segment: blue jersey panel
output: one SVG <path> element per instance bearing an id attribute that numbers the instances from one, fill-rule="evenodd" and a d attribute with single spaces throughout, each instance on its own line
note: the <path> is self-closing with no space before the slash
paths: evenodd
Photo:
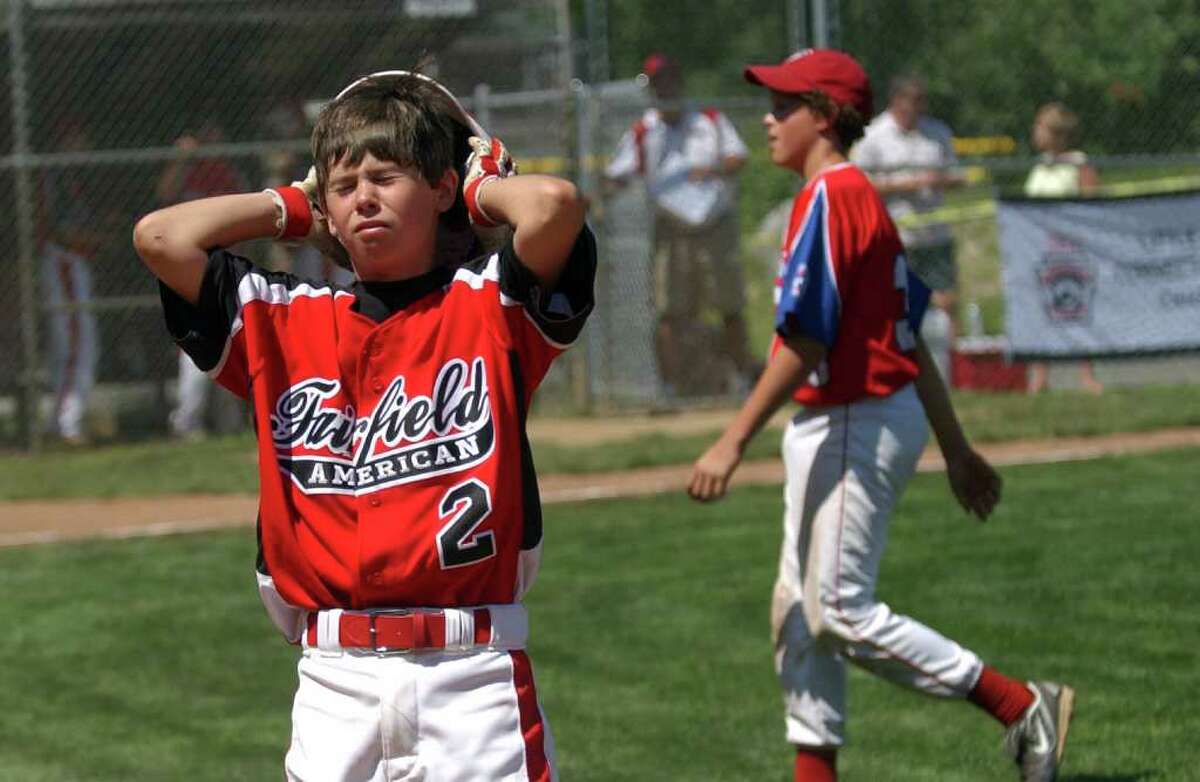
<path id="1" fill-rule="evenodd" d="M 781 337 L 805 336 L 831 347 L 837 338 L 840 310 L 840 302 L 826 235 L 827 198 L 824 189 L 820 188 L 815 197 L 808 217 L 795 240 L 783 274 L 779 303 L 776 310 L 775 329 Z"/>
<path id="2" fill-rule="evenodd" d="M 914 335 L 920 333 L 920 328 L 931 297 L 931 291 L 909 267 L 907 271 L 907 319 Z"/>

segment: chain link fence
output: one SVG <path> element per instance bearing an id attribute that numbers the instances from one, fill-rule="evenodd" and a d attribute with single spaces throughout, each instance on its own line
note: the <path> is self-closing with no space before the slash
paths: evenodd
<path id="1" fill-rule="evenodd" d="M 237 189 L 257 188 L 302 176 L 307 167 L 308 134 L 313 110 L 355 76 L 381 69 L 418 66 L 464 96 L 475 96 L 481 116 L 525 154 L 563 159 L 568 137 L 552 129 L 567 126 L 565 5 L 557 0 L 482 2 L 471 0 L 302 0 L 285 4 L 261 0 L 14 0 L 0 4 L 4 28 L 0 43 L 7 79 L 0 96 L 0 230 L 11 239 L 0 263 L 0 330 L 9 337 L 0 353 L 0 442 L 36 443 L 44 433 L 126 439 L 164 431 L 175 396 L 178 357 L 161 324 L 155 285 L 132 251 L 130 230 L 138 217 L 165 203 Z M 264 262 L 289 263 L 270 247 L 250 247 L 246 253 Z M 81 409 L 79 425 L 66 424 L 72 405 Z"/>
<path id="2" fill-rule="evenodd" d="M 592 214 L 604 259 L 597 285 L 598 322 L 590 323 L 587 361 L 592 401 L 601 407 L 659 409 L 727 403 L 746 391 L 748 379 L 740 374 L 722 339 L 722 315 L 716 304 L 722 293 L 715 289 L 720 280 L 702 263 L 693 272 L 702 278 L 697 297 L 702 315 L 675 342 L 683 354 L 682 387 L 675 387 L 662 375 L 656 342 L 656 329 L 663 300 L 672 294 L 656 289 L 654 266 L 665 259 L 655 256 L 655 206 L 639 180 L 617 190 L 603 187 L 603 167 L 610 161 L 622 138 L 654 102 L 644 77 L 579 90 L 584 114 L 590 126 L 581 134 L 581 159 L 590 162 L 584 188 L 599 195 Z M 777 214 L 763 229 L 764 213 L 747 214 L 742 207 L 740 251 L 734 260 L 741 268 L 747 319 L 752 323 L 747 347 L 757 359 L 768 339 L 771 292 L 782 225 Z M 748 148 L 760 145 L 762 102 L 752 97 L 729 98 L 695 99 L 695 108 L 723 113 Z M 762 161 L 754 161 L 740 178 L 743 186 Z"/>
<path id="3" fill-rule="evenodd" d="M 876 112 L 887 108 L 892 81 L 913 75 L 926 82 L 929 113 L 950 125 L 962 186 L 947 191 L 940 209 L 912 217 L 908 226 L 945 224 L 953 236 L 959 284 L 953 314 L 957 333 L 945 335 L 945 368 L 968 387 L 1020 390 L 1033 378 L 1034 366 L 1012 362 L 1006 354 L 1006 307 L 996 221 L 996 198 L 1023 195 L 1026 178 L 1040 159 L 1031 139 L 1035 112 L 1049 101 L 1067 105 L 1079 118 L 1076 141 L 1100 176 L 1096 196 L 1129 196 L 1200 188 L 1200 11 L 1172 2 L 1096 3 L 1092 23 L 1082 27 L 1071 8 L 1055 2 L 999 3 L 983 15 L 971 4 L 913 0 L 885 5 L 865 0 L 810 0 L 803 2 L 712 4 L 683 30 L 673 24 L 674 5 L 633 13 L 627 4 L 612 4 L 607 28 L 628 30 L 628 37 L 609 40 L 613 75 L 633 86 L 643 55 L 662 50 L 682 63 L 693 105 L 715 107 L 728 114 L 751 149 L 751 161 L 741 174 L 742 258 L 747 288 L 746 318 L 757 347 L 770 335 L 770 287 L 786 205 L 800 183 L 795 177 L 772 166 L 762 153 L 765 94 L 740 82 L 742 63 L 776 62 L 798 46 L 780 32 L 848 50 L 864 63 L 875 87 Z M 628 337 L 613 356 L 595 358 L 596 381 L 621 404 L 672 405 L 670 395 L 655 371 L 652 325 L 643 302 L 649 277 L 646 266 L 639 265 L 613 287 L 611 307 L 626 314 L 614 318 Z M 646 197 L 624 191 L 606 201 L 600 225 L 612 254 L 607 272 L 615 275 L 652 251 Z M 1166 356 L 1137 355 L 1095 360 L 1095 374 L 1105 386 L 1198 382 L 1200 358 L 1179 353 Z M 619 136 L 653 97 L 646 90 L 618 92 L 600 101 L 599 125 L 590 135 L 600 156 L 611 155 Z M 707 342 L 693 347 L 687 357 L 718 379 L 727 373 L 719 342 L 707 331 Z M 1083 379 L 1077 361 L 1061 361 L 1047 365 L 1050 387 L 1079 388 Z M 722 389 L 710 388 L 688 396 L 684 405 L 704 404 Z M 1148 310 L 1138 328 L 1153 335 L 1158 321 Z M 1172 300 L 1191 300 L 1195 293 L 1180 289 Z M 726 398 L 737 397 L 737 384 L 726 384 Z"/>
<path id="4" fill-rule="evenodd" d="M 1049 99 L 1067 102 L 1081 117 L 1081 141 L 1106 186 L 1123 187 L 1200 176 L 1200 12 L 1166 0 L 1098 3 L 1094 23 L 1083 30 L 1060 2 L 1002 2 L 982 16 L 972 4 L 916 0 L 887 4 L 856 0 L 712 0 L 701 14 L 682 0 L 640 3 L 599 0 L 216 0 L 12 0 L 0 3 L 0 51 L 8 76 L 0 97 L 0 226 L 11 239 L 0 263 L 0 330 L 9 337 L 0 353 L 0 443 L 34 445 L 72 401 L 59 392 L 63 375 L 90 375 L 84 430 L 100 440 L 161 435 L 176 400 L 178 357 L 161 324 L 154 282 L 133 254 L 129 233 L 136 218 L 165 202 L 233 186 L 260 187 L 294 178 L 306 168 L 308 126 L 315 108 L 357 74 L 419 64 L 454 90 L 489 129 L 506 139 L 526 171 L 548 171 L 576 179 L 590 199 L 601 253 L 596 309 L 582 345 L 555 368 L 539 398 L 540 409 L 621 409 L 704 404 L 740 394 L 717 335 L 720 316 L 709 308 L 683 360 L 714 378 L 710 386 L 674 396 L 659 371 L 652 265 L 653 212 L 642 187 L 608 192 L 600 180 L 620 138 L 651 102 L 640 64 L 652 50 L 670 54 L 683 64 L 690 101 L 724 111 L 751 152 L 738 178 L 745 319 L 754 353 L 762 353 L 770 334 L 772 281 L 786 205 L 800 182 L 767 160 L 761 123 L 767 97 L 741 82 L 742 63 L 777 61 L 803 41 L 841 46 L 863 61 L 876 88 L 876 108 L 883 109 L 892 77 L 915 72 L 927 80 L 930 112 L 950 124 L 969 184 L 949 197 L 940 216 L 955 232 L 963 306 L 976 305 L 984 334 L 1004 334 L 1004 304 L 993 210 L 995 194 L 1018 190 L 1035 159 L 1028 133 L 1036 107 Z M 1191 357 L 1097 364 L 1105 383 L 1194 382 L 1200 373 Z M 278 266 L 299 262 L 265 246 L 244 248 L 251 257 Z"/>

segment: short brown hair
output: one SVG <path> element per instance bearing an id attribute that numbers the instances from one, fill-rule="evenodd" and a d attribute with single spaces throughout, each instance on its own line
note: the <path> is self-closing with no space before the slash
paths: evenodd
<path id="1" fill-rule="evenodd" d="M 1035 123 L 1044 123 L 1049 131 L 1062 141 L 1065 147 L 1076 143 L 1079 126 L 1079 117 L 1063 103 L 1055 101 L 1042 105 L 1038 110 L 1035 116 Z"/>
<path id="2" fill-rule="evenodd" d="M 864 135 L 866 120 L 858 110 L 849 104 L 839 104 L 823 92 L 816 91 L 795 94 L 796 98 L 808 106 L 814 111 L 828 118 L 835 115 L 833 130 L 841 150 L 846 151 L 859 139 Z"/>
<path id="3" fill-rule="evenodd" d="M 369 79 L 324 107 L 318 117 L 311 138 L 311 148 L 322 200 L 330 169 L 343 159 L 352 164 L 358 164 L 369 151 L 375 158 L 417 168 L 431 186 L 435 186 L 447 170 L 455 167 L 456 127 L 450 117 L 445 98 L 436 87 L 414 75 L 387 75 Z"/>
<path id="4" fill-rule="evenodd" d="M 377 158 L 417 168 L 431 186 L 436 186 L 446 171 L 452 169 L 463 177 L 462 167 L 470 153 L 470 129 L 453 118 L 459 113 L 439 88 L 424 78 L 411 74 L 393 74 L 369 78 L 326 106 L 319 115 L 311 137 L 312 155 L 317 174 L 319 198 L 324 207 L 329 171 L 341 159 L 357 165 L 368 151 Z M 454 266 L 475 255 L 481 247 L 471 227 L 460 186 L 453 205 L 439 216 L 438 246 L 435 258 L 438 265 Z"/>

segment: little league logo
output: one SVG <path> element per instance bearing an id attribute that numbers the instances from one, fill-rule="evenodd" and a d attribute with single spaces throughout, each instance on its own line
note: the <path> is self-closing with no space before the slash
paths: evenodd
<path id="1" fill-rule="evenodd" d="M 1058 323 L 1085 323 L 1090 321 L 1096 288 L 1096 277 L 1093 266 L 1084 255 L 1082 248 L 1063 237 L 1052 235 L 1041 263 L 1036 271 L 1042 295 L 1044 309 L 1050 321 Z"/>

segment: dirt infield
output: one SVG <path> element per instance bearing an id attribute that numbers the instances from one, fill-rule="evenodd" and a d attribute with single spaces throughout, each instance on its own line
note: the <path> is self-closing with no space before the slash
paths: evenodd
<path id="1" fill-rule="evenodd" d="M 0 546 L 5 547 L 94 538 L 119 538 L 171 534 L 252 525 L 257 516 L 257 498 L 252 495 L 183 495 L 154 498 L 54 501 L 23 501 L 0 504 Z M 1068 438 L 1044 441 L 1017 441 L 979 446 L 996 465 L 1036 464 L 1088 459 L 1108 455 L 1140 453 L 1184 447 L 1200 447 L 1200 427 L 1087 438 Z M 586 475 L 542 475 L 539 480 L 544 503 L 553 503 L 645 495 L 684 490 L 691 470 L 687 464 L 637 470 Z M 734 486 L 782 484 L 783 466 L 777 458 L 744 463 L 735 477 Z M 935 448 L 929 450 L 921 460 L 921 471 L 938 471 L 943 466 Z M 588 433 L 571 426 L 571 438 L 577 442 Z M 541 436 L 553 440 L 552 432 L 541 431 Z M 708 421 L 692 422 L 689 426 L 705 426 Z"/>

